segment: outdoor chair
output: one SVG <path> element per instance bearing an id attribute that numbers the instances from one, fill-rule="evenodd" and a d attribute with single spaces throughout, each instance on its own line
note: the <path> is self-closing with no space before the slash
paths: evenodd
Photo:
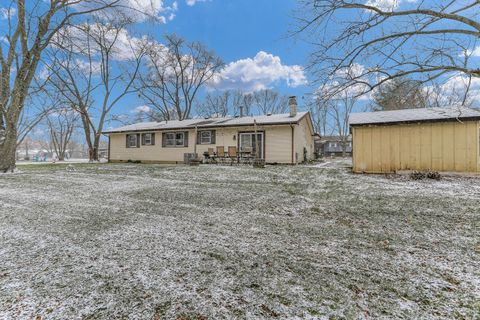
<path id="1" fill-rule="evenodd" d="M 231 166 L 235 162 L 239 163 L 238 162 L 237 147 L 233 146 L 229 146 L 228 149 L 228 157 L 229 157 L 231 161 Z"/>
<path id="2" fill-rule="evenodd" d="M 210 163 L 216 163 L 215 154 L 214 148 L 208 148 L 207 157 L 207 162 Z"/>
<path id="3" fill-rule="evenodd" d="M 225 155 L 225 153 L 224 146 L 217 146 L 216 149 L 216 155 L 219 162 L 224 162 L 226 158 Z"/>
<path id="4" fill-rule="evenodd" d="M 250 164 L 252 162 L 253 158 L 253 148 L 249 147 L 245 147 L 241 149 L 241 159 L 242 163 L 246 164 Z"/>

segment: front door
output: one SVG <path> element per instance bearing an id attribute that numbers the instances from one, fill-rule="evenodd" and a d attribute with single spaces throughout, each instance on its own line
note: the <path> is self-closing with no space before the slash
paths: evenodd
<path id="1" fill-rule="evenodd" d="M 264 157 L 264 132 L 257 132 L 257 135 L 253 132 L 248 132 L 246 133 L 239 133 L 239 146 L 240 152 L 251 152 L 251 155 L 263 159 Z"/>

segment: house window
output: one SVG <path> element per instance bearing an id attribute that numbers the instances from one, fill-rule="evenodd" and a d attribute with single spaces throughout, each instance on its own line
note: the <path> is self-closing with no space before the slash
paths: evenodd
<path id="1" fill-rule="evenodd" d="M 184 133 L 182 132 L 178 132 L 176 133 L 175 134 L 175 140 L 176 146 L 184 146 L 185 142 L 184 144 Z"/>
<path id="2" fill-rule="evenodd" d="M 165 146 L 170 147 L 176 146 L 175 145 L 175 133 L 166 133 L 165 136 Z"/>
<path id="3" fill-rule="evenodd" d="M 149 146 L 153 144 L 152 138 L 152 134 L 150 133 L 146 133 L 148 134 L 144 134 L 143 137 L 144 141 L 144 145 L 145 145 Z"/>
<path id="4" fill-rule="evenodd" d="M 212 140 L 212 132 L 210 131 L 203 131 L 201 132 L 200 133 L 200 144 L 211 144 Z"/>
<path id="5" fill-rule="evenodd" d="M 163 136 L 163 147 L 187 147 L 188 145 L 188 132 L 170 132 L 168 133 L 164 133 Z"/>
<path id="6" fill-rule="evenodd" d="M 127 142 L 128 140 L 127 147 L 130 148 L 136 148 L 137 146 L 137 135 L 133 134 L 129 135 L 127 135 Z"/>

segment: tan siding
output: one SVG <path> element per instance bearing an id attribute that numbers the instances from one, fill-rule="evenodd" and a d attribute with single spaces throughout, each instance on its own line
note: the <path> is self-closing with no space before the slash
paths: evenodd
<path id="1" fill-rule="evenodd" d="M 308 117 L 304 117 L 299 123 L 299 124 L 294 126 L 295 130 L 294 135 L 295 133 L 295 144 L 296 148 L 295 152 L 298 153 L 298 161 L 301 162 L 305 160 L 309 160 L 313 159 L 314 145 L 313 132 L 313 128 L 310 127 Z M 307 151 L 306 159 L 304 159 L 304 147 Z"/>
<path id="2" fill-rule="evenodd" d="M 463 122 L 425 123 L 402 125 L 353 127 L 353 141 L 354 147 L 353 168 L 355 172 L 370 172 L 374 173 L 387 172 L 392 172 L 400 170 L 426 170 L 472 172 L 480 171 L 479 138 L 479 121 L 467 121 Z"/>
<path id="3" fill-rule="evenodd" d="M 291 130 L 291 126 L 283 126 L 278 128 L 266 130 L 265 139 L 266 144 L 265 157 L 266 162 L 271 163 L 291 163 L 291 151 L 292 145 Z"/>

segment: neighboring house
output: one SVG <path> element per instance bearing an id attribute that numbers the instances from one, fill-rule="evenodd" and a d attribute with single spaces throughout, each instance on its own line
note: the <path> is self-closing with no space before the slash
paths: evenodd
<path id="1" fill-rule="evenodd" d="M 480 172 L 480 111 L 467 108 L 426 108 L 422 109 L 412 109 L 363 113 L 352 113 L 349 120 L 353 139 L 353 172 L 382 173 L 395 172 L 401 170 L 422 170 L 472 172 Z"/>
<path id="2" fill-rule="evenodd" d="M 258 155 L 268 163 L 294 164 L 313 159 L 314 146 L 313 137 L 314 132 L 310 114 L 306 112 L 297 112 L 296 100 L 293 96 L 290 100 L 290 113 L 271 115 L 247 117 L 234 117 L 164 121 L 160 122 L 140 123 L 102 132 L 109 136 L 109 161 L 113 162 L 138 161 L 152 163 L 183 163 L 186 156 L 196 153 L 200 158 L 210 149 L 216 150 L 216 147 L 223 147 L 226 153 L 229 147 L 236 147 L 237 151 L 242 152 L 247 150 Z"/>
<path id="3" fill-rule="evenodd" d="M 318 156 L 325 156 L 323 157 L 332 156 L 343 156 L 343 143 L 342 137 L 338 136 L 321 136 L 317 134 L 315 136 L 315 151 Z M 352 147 L 351 136 L 346 137 L 345 156 L 351 156 L 352 152 Z"/>

